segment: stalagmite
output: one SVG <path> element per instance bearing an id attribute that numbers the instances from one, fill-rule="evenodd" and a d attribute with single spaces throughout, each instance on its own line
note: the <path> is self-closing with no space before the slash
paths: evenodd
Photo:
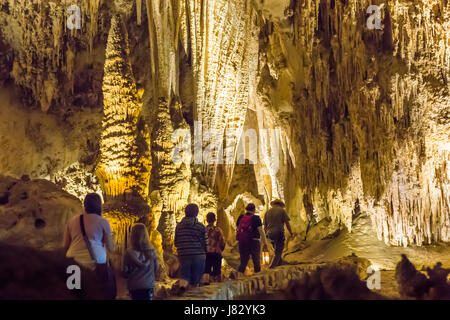
<path id="1" fill-rule="evenodd" d="M 176 221 L 179 221 L 184 215 L 184 207 L 186 206 L 190 190 L 191 170 L 190 165 L 183 163 L 175 164 L 172 157 L 175 144 L 172 140 L 172 135 L 175 129 L 182 129 L 188 127 L 184 121 L 176 122 L 172 122 L 172 116 L 164 100 L 160 100 L 157 128 L 152 135 L 152 164 L 159 169 L 153 173 L 151 178 L 152 190 L 158 190 L 160 196 L 157 203 L 152 202 L 152 206 L 161 206 L 161 218 L 159 221 L 158 229 L 163 237 L 163 244 L 166 249 L 172 250 Z M 172 112 L 177 112 L 177 105 Z"/>
<path id="2" fill-rule="evenodd" d="M 344 1 L 326 0 L 113 0 L 42 1 L 34 0 L 0 0 L 0 143 L 0 174 L 47 179 L 81 199 L 89 192 L 102 192 L 105 200 L 105 215 L 113 226 L 119 251 L 126 247 L 131 225 L 138 220 L 146 223 L 153 243 L 161 256 L 164 251 L 174 253 L 173 238 L 176 224 L 184 215 L 184 207 L 191 202 L 199 204 L 201 223 L 209 210 L 218 214 L 218 224 L 225 227 L 230 246 L 234 246 L 234 227 L 237 216 L 249 201 L 258 203 L 258 214 L 264 215 L 274 197 L 285 201 L 294 231 L 307 241 L 317 241 L 339 232 L 346 241 L 360 237 L 363 244 L 369 238 L 384 248 L 402 250 L 401 246 L 430 250 L 450 241 L 450 97 L 450 2 L 446 0 L 348 0 Z M 71 30 L 67 25 L 69 3 L 81 7 L 82 29 Z M 368 7 L 373 5 L 381 11 L 380 27 L 370 27 Z M 174 162 L 174 153 L 183 142 L 188 145 L 183 151 L 186 162 Z M 185 142 L 178 134 L 179 130 L 191 135 Z M 290 239 L 290 245 L 300 249 L 301 241 Z M 362 219 L 367 225 L 362 235 L 358 224 Z M 6 191 L 0 197 L 0 202 L 9 201 Z"/>
<path id="3" fill-rule="evenodd" d="M 100 147 L 101 157 L 96 171 L 104 194 L 107 216 L 111 222 L 112 226 L 116 233 L 116 242 L 121 246 L 126 245 L 126 238 L 133 223 L 140 219 L 145 222 L 144 218 L 150 213 L 147 202 L 150 172 L 150 162 L 149 137 L 146 133 L 146 128 L 140 117 L 142 104 L 139 100 L 129 59 L 128 36 L 120 16 L 116 15 L 112 19 L 106 52 L 105 69 L 103 81 L 104 113 L 102 138 Z"/>

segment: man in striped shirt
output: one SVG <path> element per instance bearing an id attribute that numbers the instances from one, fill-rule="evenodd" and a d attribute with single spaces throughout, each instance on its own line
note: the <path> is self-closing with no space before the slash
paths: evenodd
<path id="1" fill-rule="evenodd" d="M 189 204 L 185 209 L 185 216 L 176 227 L 174 241 L 181 267 L 181 277 L 188 282 L 190 286 L 197 286 L 200 282 L 204 269 L 207 249 L 207 236 L 205 226 L 196 219 L 199 212 L 199 207 L 195 204 Z"/>

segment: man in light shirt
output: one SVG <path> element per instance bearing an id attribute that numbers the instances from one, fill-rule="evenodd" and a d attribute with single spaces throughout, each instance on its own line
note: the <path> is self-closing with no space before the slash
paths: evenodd
<path id="1" fill-rule="evenodd" d="M 270 268 L 274 268 L 282 264 L 282 254 L 284 247 L 285 236 L 284 231 L 285 224 L 292 237 L 293 233 L 291 227 L 289 223 L 290 219 L 285 210 L 285 204 L 280 200 L 275 200 L 271 202 L 271 208 L 266 213 L 264 217 L 264 228 L 267 236 L 271 241 L 274 248 L 275 254 Z"/>

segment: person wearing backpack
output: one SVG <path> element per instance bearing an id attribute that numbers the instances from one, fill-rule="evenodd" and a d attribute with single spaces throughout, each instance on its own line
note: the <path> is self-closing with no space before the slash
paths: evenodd
<path id="1" fill-rule="evenodd" d="M 155 286 L 155 279 L 159 269 L 158 261 L 155 250 L 150 243 L 147 229 L 145 225 L 141 223 L 136 223 L 131 230 L 131 248 L 127 249 L 123 257 L 123 261 L 122 272 L 124 276 L 128 281 L 128 289 L 132 300 L 152 300 Z"/>
<path id="2" fill-rule="evenodd" d="M 205 264 L 204 279 L 204 284 L 210 284 L 211 280 L 217 282 L 221 282 L 221 276 L 222 254 L 224 250 L 226 245 L 222 230 L 217 226 L 214 225 L 216 218 L 215 214 L 213 212 L 209 212 L 206 217 L 207 223 L 206 232 L 208 239 L 207 251 Z"/>
<path id="3" fill-rule="evenodd" d="M 239 245 L 240 261 L 240 265 L 238 269 L 239 276 L 243 275 L 247 266 L 250 256 L 252 259 L 255 273 L 260 272 L 261 268 L 260 255 L 261 257 L 261 247 L 260 240 L 263 239 L 263 250 L 267 250 L 267 240 L 262 226 L 262 222 L 259 216 L 255 215 L 255 205 L 251 203 L 245 207 L 246 213 L 240 215 L 237 221 L 237 231 L 236 238 Z"/>

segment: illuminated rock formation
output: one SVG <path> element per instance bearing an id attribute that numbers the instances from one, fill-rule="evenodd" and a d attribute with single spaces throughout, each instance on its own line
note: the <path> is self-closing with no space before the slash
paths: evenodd
<path id="1" fill-rule="evenodd" d="M 0 241 L 20 246 L 26 246 L 41 250 L 52 250 L 59 249 L 62 243 L 64 227 L 71 218 L 82 213 L 82 203 L 75 197 L 65 192 L 60 188 L 49 181 L 41 179 L 31 180 L 25 175 L 21 180 L 4 176 L 0 176 Z"/>
<path id="2" fill-rule="evenodd" d="M 173 157 L 174 143 L 172 140 L 172 135 L 174 131 L 174 124 L 172 120 L 166 104 L 163 101 L 159 106 L 157 129 L 153 131 L 152 138 L 152 164 L 159 169 L 154 170 L 151 179 L 152 189 L 159 194 L 156 201 L 152 201 L 152 206 L 159 206 L 160 210 L 158 215 L 160 215 L 158 229 L 163 237 L 163 243 L 166 248 L 172 248 L 176 223 L 179 222 L 184 215 L 184 207 L 186 206 L 190 190 L 191 169 L 189 164 L 183 163 L 174 163 Z M 181 121 L 179 129 L 186 128 L 187 124 Z"/>
<path id="3" fill-rule="evenodd" d="M 405 1 L 388 2 L 381 10 L 382 30 L 370 30 L 367 26 L 369 1 L 291 1 L 282 15 L 272 0 L 261 5 L 263 12 L 274 12 L 274 19 L 266 22 L 262 27 L 259 101 L 273 121 L 286 129 L 295 158 L 295 169 L 289 171 L 288 179 L 282 182 L 291 215 L 297 216 L 299 211 L 303 221 L 307 221 L 306 206 L 302 206 L 302 198 L 306 195 L 310 198 L 314 214 L 320 219 L 329 216 L 351 230 L 352 214 L 357 203 L 371 216 L 379 239 L 394 245 L 423 244 L 439 241 L 449 241 L 448 161 L 449 157 L 448 140 L 449 125 L 447 113 L 450 104 L 448 91 L 449 59 L 446 53 L 449 43 L 449 4 L 444 1 L 420 1 L 414 6 Z"/>
<path id="4" fill-rule="evenodd" d="M 202 216 L 209 210 L 216 211 L 231 238 L 236 210 L 225 210 L 238 202 L 260 200 L 264 210 L 272 198 L 284 198 L 295 231 L 304 235 L 308 224 L 329 223 L 330 227 L 352 230 L 357 212 L 368 213 L 377 239 L 394 246 L 421 245 L 450 241 L 449 176 L 449 46 L 450 3 L 444 0 L 395 1 L 273 0 L 258 1 L 242 0 L 155 0 L 75 1 L 81 8 L 82 20 L 81 31 L 64 28 L 68 15 L 64 1 L 0 0 L 0 83 L 11 96 L 17 90 L 17 103 L 8 98 L 0 111 L 1 173 L 18 177 L 24 173 L 58 182 L 78 197 L 101 188 L 120 244 L 124 245 L 130 224 L 141 217 L 148 223 L 154 243 L 172 250 L 173 229 L 188 202 L 200 202 Z M 201 158 L 196 160 L 195 153 L 183 164 L 173 162 L 173 152 L 182 137 L 174 135 L 180 129 L 190 132 L 193 145 L 195 133 L 200 134 Z M 372 4 L 380 6 L 381 29 L 369 29 L 367 8 Z M 248 154 L 239 154 L 239 144 L 251 129 L 255 132 L 256 144 L 247 145 Z M 98 183 L 91 178 L 97 162 Z M 204 137 L 209 129 L 215 130 L 210 137 Z M 15 160 L 22 155 L 25 159 L 20 164 Z"/>
<path id="5" fill-rule="evenodd" d="M 196 120 L 201 121 L 201 129 L 204 135 L 210 130 L 216 130 L 201 143 L 204 149 L 210 147 L 203 154 L 202 162 L 207 181 L 211 187 L 216 181 L 217 165 L 227 163 L 223 152 L 230 155 L 229 159 L 217 184 L 220 190 L 224 189 L 224 194 L 231 180 L 236 155 L 237 143 L 240 138 L 251 93 L 250 82 L 256 72 L 257 58 L 257 28 L 255 24 L 256 14 L 253 8 L 248 1 L 242 0 L 198 1 L 187 1 L 181 7 L 182 11 L 181 30 L 181 42 L 192 62 L 194 85 L 195 103 L 194 112 Z M 224 137 L 230 135 L 228 146 L 224 142 Z"/>
<path id="6" fill-rule="evenodd" d="M 150 172 L 149 138 L 145 124 L 139 116 L 142 106 L 137 91 L 128 57 L 129 53 L 127 32 L 119 15 L 112 17 L 110 34 L 107 42 L 103 89 L 103 101 L 104 109 L 103 128 L 100 149 L 101 153 L 100 160 L 96 171 L 104 194 L 106 215 L 111 222 L 117 244 L 126 246 L 126 237 L 133 223 L 149 214 L 147 202 Z"/>

